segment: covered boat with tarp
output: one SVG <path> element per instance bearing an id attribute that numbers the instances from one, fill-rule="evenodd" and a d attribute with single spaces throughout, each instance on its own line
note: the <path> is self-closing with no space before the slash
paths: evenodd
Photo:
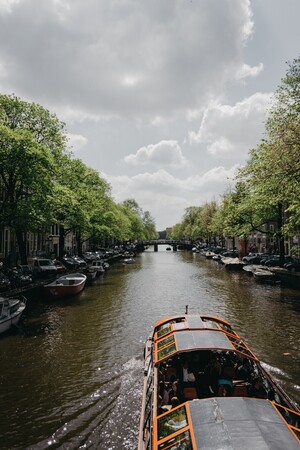
<path id="1" fill-rule="evenodd" d="M 214 450 L 249 449 L 299 449 L 300 439 L 300 410 L 263 367 L 255 355 L 227 321 L 209 315 L 192 315 L 186 314 L 169 317 L 156 323 L 153 332 L 146 341 L 145 350 L 144 381 L 138 450 L 210 449 Z"/>

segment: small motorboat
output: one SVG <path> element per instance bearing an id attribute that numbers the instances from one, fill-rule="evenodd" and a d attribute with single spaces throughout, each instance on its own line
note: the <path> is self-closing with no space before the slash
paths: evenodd
<path id="1" fill-rule="evenodd" d="M 93 260 L 91 265 L 88 267 L 94 268 L 92 269 L 96 270 L 96 277 L 98 277 L 104 273 L 105 271 L 105 269 L 103 265 L 103 261 L 101 260 Z"/>
<path id="2" fill-rule="evenodd" d="M 96 267 L 91 267 L 93 266 L 89 265 L 87 267 L 82 270 L 82 273 L 86 275 L 87 278 L 86 283 L 87 284 L 91 284 L 96 281 L 98 272 Z"/>
<path id="3" fill-rule="evenodd" d="M 258 282 L 267 283 L 279 283 L 280 281 L 280 279 L 276 273 L 272 272 L 267 268 L 261 269 L 263 268 L 258 268 L 253 273 L 253 275 L 254 279 Z"/>
<path id="4" fill-rule="evenodd" d="M 0 297 L 0 334 L 10 329 L 12 325 L 16 326 L 17 325 L 26 306 L 27 299 L 23 296 L 15 298 L 6 298 Z"/>
<path id="5" fill-rule="evenodd" d="M 131 258 L 125 258 L 123 261 L 124 264 L 133 264 L 135 261 L 135 259 L 130 257 Z"/>
<path id="6" fill-rule="evenodd" d="M 72 273 L 65 275 L 58 278 L 52 282 L 44 285 L 43 287 L 46 292 L 50 295 L 55 298 L 60 298 L 73 296 L 79 293 L 84 289 L 87 278 L 86 274 L 80 273 Z"/>
<path id="7" fill-rule="evenodd" d="M 242 270 L 245 265 L 246 264 L 238 259 L 240 258 L 234 257 L 222 257 L 220 261 L 222 265 L 223 264 L 225 268 L 225 269 L 230 270 L 236 270 L 234 271 Z"/>

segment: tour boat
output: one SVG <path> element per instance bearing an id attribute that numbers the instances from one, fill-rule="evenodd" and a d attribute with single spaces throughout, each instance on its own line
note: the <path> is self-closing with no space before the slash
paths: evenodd
<path id="1" fill-rule="evenodd" d="M 53 297 L 58 298 L 73 296 L 79 293 L 84 289 L 87 278 L 86 274 L 78 273 L 71 273 L 60 277 L 50 283 L 44 285 L 43 287 L 46 292 Z"/>
<path id="2" fill-rule="evenodd" d="M 26 306 L 27 299 L 23 296 L 16 298 L 4 298 L 0 297 L 0 334 L 10 329 L 12 325 L 17 325 Z"/>
<path id="3" fill-rule="evenodd" d="M 144 378 L 138 446 L 138 450 L 173 450 L 177 449 L 194 450 L 198 449 L 229 450 L 237 449 L 244 450 L 283 450 L 299 449 L 300 439 L 300 410 L 264 368 L 256 356 L 226 320 L 208 315 L 197 315 L 184 314 L 169 317 L 157 322 L 152 333 L 146 341 L 144 357 Z"/>

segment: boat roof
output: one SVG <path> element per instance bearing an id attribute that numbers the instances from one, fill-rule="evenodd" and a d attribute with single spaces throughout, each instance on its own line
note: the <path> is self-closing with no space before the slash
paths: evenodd
<path id="1" fill-rule="evenodd" d="M 215 397 L 187 402 L 154 419 L 154 433 L 153 437 L 154 449 L 169 449 L 178 444 L 182 446 L 176 448 L 216 450 L 232 450 L 236 449 L 251 450 L 255 449 L 264 450 L 293 450 L 299 449 L 299 429 L 287 424 L 283 417 L 279 412 L 278 405 L 268 400 L 240 397 Z"/>
<path id="2" fill-rule="evenodd" d="M 179 316 L 172 316 L 156 323 L 153 336 L 154 344 L 154 362 L 159 363 L 179 353 L 201 350 L 205 350 L 237 352 L 246 357 L 250 357 L 251 359 L 258 360 L 257 358 L 237 333 L 233 331 L 229 323 L 222 319 L 213 316 L 201 315 L 183 315 Z"/>

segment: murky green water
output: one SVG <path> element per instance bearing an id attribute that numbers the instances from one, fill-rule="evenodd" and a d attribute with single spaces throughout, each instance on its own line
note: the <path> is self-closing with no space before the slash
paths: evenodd
<path id="1" fill-rule="evenodd" d="M 260 285 L 243 273 L 229 272 L 215 262 L 191 252 L 168 252 L 160 246 L 157 254 L 150 249 L 138 257 L 133 265 L 114 264 L 108 272 L 92 286 L 87 286 L 80 296 L 69 300 L 53 301 L 40 297 L 30 300 L 21 322 L 21 331 L 0 337 L 1 370 L 0 375 L 0 430 L 2 450 L 25 449 L 136 449 L 142 382 L 142 365 L 143 343 L 155 321 L 167 315 L 184 312 L 187 304 L 191 313 L 201 312 L 220 316 L 228 320 L 294 400 L 300 402 L 300 292 L 277 286 Z"/>

